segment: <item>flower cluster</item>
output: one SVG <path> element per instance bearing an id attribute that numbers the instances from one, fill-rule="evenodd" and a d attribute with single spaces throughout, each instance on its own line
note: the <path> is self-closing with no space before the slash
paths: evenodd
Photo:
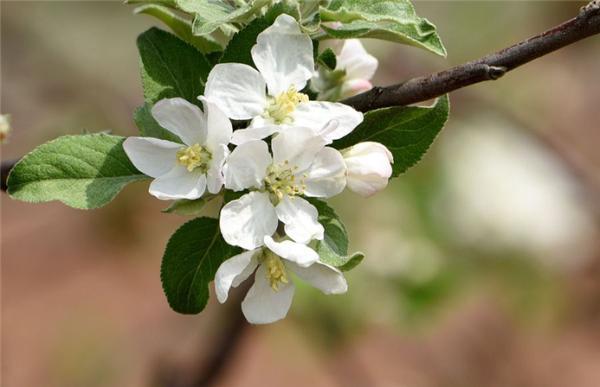
<path id="1" fill-rule="evenodd" d="M 122 144 L 132 163 L 142 172 L 153 178 L 149 192 L 161 200 L 198 199 L 206 193 L 215 194 L 228 190 L 241 193 L 239 198 L 228 202 L 221 208 L 219 224 L 223 239 L 231 245 L 241 247 L 245 251 L 222 262 L 215 276 L 215 287 L 218 300 L 225 303 L 230 287 L 236 287 L 255 272 L 254 282 L 242 304 L 244 315 L 251 323 L 269 323 L 284 318 L 292 302 L 294 287 L 290 273 L 294 274 L 327 294 L 346 293 L 347 284 L 341 271 L 321 261 L 311 244 L 324 238 L 324 228 L 319 222 L 317 208 L 306 198 L 331 198 L 347 188 L 364 196 L 369 196 L 385 187 L 391 174 L 392 154 L 381 144 L 366 141 L 340 151 L 330 146 L 334 141 L 347 135 L 363 121 L 363 115 L 343 103 L 310 100 L 305 91 L 312 78 L 314 85 L 323 85 L 315 68 L 312 42 L 293 17 L 283 14 L 259 35 L 251 53 L 255 67 L 237 63 L 218 64 L 211 71 L 201 100 L 203 109 L 181 98 L 162 99 L 152 107 L 152 115 L 161 126 L 177 136 L 181 143 L 147 137 L 130 137 Z M 343 94 L 367 89 L 377 63 L 356 41 L 346 41 L 337 64 L 346 76 L 341 78 Z M 248 122 L 247 128 L 233 131 L 232 120 Z"/>

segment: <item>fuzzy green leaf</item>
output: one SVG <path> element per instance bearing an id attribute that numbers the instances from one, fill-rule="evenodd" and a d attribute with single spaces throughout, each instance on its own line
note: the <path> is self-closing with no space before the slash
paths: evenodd
<path id="1" fill-rule="evenodd" d="M 234 6 L 229 4 L 224 1 L 206 0 L 176 0 L 177 7 L 183 12 L 195 15 L 201 15 L 206 20 L 219 20 L 226 17 L 236 9 Z"/>
<path id="2" fill-rule="evenodd" d="M 317 63 L 322 65 L 324 66 L 330 70 L 334 70 L 336 67 L 337 63 L 337 59 L 335 53 L 329 48 L 325 49 L 322 53 L 318 55 L 317 59 Z"/>
<path id="3" fill-rule="evenodd" d="M 393 41 L 422 48 L 442 56 L 446 56 L 446 51 L 436 31 L 436 27 L 426 19 L 418 17 L 411 2 L 407 0 L 333 0 L 328 6 L 321 8 L 321 18 L 323 22 L 338 22 L 342 24 L 333 28 L 322 25 L 323 30 L 331 37 L 337 39 L 360 38 L 372 38 Z"/>
<path id="4" fill-rule="evenodd" d="M 338 149 L 346 148 L 359 142 L 370 141 L 378 142 L 384 145 L 390 150 L 394 157 L 393 176 L 397 176 L 418 162 L 426 152 L 448 119 L 449 111 L 449 99 L 447 95 L 439 98 L 433 106 L 429 107 L 414 106 L 385 108 L 372 111 L 365 114 L 363 122 L 349 135 L 335 142 L 333 146 Z"/>
<path id="5" fill-rule="evenodd" d="M 146 14 L 154 17 L 161 21 L 171 29 L 178 37 L 191 44 L 203 53 L 206 53 L 223 50 L 220 44 L 210 36 L 196 36 L 192 34 L 192 26 L 191 22 L 179 16 L 169 8 L 161 5 L 153 4 L 144 4 L 134 9 L 134 14 Z"/>
<path id="6" fill-rule="evenodd" d="M 39 146 L 17 163 L 10 173 L 8 180 L 8 193 L 15 199 L 30 202 L 44 202 L 58 200 L 71 207 L 81 209 L 98 208 L 110 202 L 126 184 L 146 178 L 130 162 L 122 147 L 123 137 L 104 134 L 88 134 L 64 136 Z"/>
<path id="7" fill-rule="evenodd" d="M 256 0 L 237 7 L 231 6 L 223 2 L 218 2 L 206 0 L 178 0 L 179 7 L 187 12 L 194 13 L 193 32 L 196 35 L 207 35 L 220 28 L 225 31 L 237 32 L 232 23 L 240 23 L 245 24 L 252 20 L 256 14 L 259 14 L 262 8 L 269 4 L 272 0 Z"/>
<path id="8" fill-rule="evenodd" d="M 221 236 L 217 219 L 203 217 L 187 222 L 174 233 L 168 242 L 161 266 L 161 281 L 169 304 L 173 310 L 185 314 L 195 314 L 201 312 L 205 307 L 209 297 L 209 284 L 213 279 L 218 268 L 223 261 L 234 255 L 238 254 L 241 250 L 227 244 Z"/>
<path id="9" fill-rule="evenodd" d="M 198 216 L 201 211 L 204 207 L 207 202 L 204 198 L 200 198 L 195 200 L 191 200 L 183 199 L 174 201 L 171 205 L 162 211 L 164 213 L 170 213 L 183 216 Z"/>
<path id="10" fill-rule="evenodd" d="M 135 5 L 139 4 L 150 5 L 159 5 L 171 8 L 176 8 L 176 1 L 174 0 L 125 0 L 125 3 Z"/>
<path id="11" fill-rule="evenodd" d="M 211 67 L 204 55 L 195 48 L 174 35 L 156 28 L 151 28 L 139 36 L 137 42 L 141 60 L 142 79 L 145 101 L 151 105 L 164 98 L 180 97 L 199 105 L 197 97 L 203 93 L 206 80 Z"/>
<path id="12" fill-rule="evenodd" d="M 345 227 L 333 209 L 324 202 L 316 199 L 310 199 L 310 201 L 317 209 L 319 214 L 318 221 L 324 226 L 324 239 L 316 243 L 316 250 L 320 257 L 321 261 L 336 267 L 344 271 L 350 270 L 359 264 L 364 257 L 364 254 L 358 252 L 348 256 L 348 239 Z"/>
<path id="13" fill-rule="evenodd" d="M 351 270 L 357 266 L 361 263 L 365 256 L 362 252 L 356 252 L 350 256 L 344 257 L 345 263 L 336 267 L 342 271 L 347 271 Z"/>

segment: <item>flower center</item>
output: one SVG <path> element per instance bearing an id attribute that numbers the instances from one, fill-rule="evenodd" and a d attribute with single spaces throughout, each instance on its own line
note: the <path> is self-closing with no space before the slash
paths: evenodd
<path id="1" fill-rule="evenodd" d="M 189 172 L 191 172 L 196 169 L 199 168 L 202 172 L 206 172 L 208 170 L 210 159 L 211 161 L 212 156 L 208 149 L 198 144 L 191 145 L 193 146 L 183 147 L 177 151 L 176 157 L 179 164 L 185 166 Z"/>
<path id="2" fill-rule="evenodd" d="M 302 195 L 306 187 L 304 180 L 306 175 L 301 176 L 301 178 L 297 178 L 295 171 L 299 168 L 290 166 L 287 160 L 281 163 L 270 165 L 267 170 L 267 175 L 264 180 L 266 189 L 271 195 L 274 202 L 278 202 L 283 199 L 284 196 L 288 196 L 292 197 L 298 195 Z"/>
<path id="3" fill-rule="evenodd" d="M 297 91 L 295 86 L 291 85 L 288 90 L 276 96 L 269 99 L 268 105 L 265 110 L 264 117 L 273 119 L 278 124 L 289 123 L 292 121 L 291 116 L 298 104 L 306 102 L 309 100 L 307 95 Z"/>
<path id="4" fill-rule="evenodd" d="M 279 287 L 281 283 L 286 284 L 288 283 L 288 279 L 285 267 L 280 257 L 270 251 L 265 251 L 264 260 L 263 264 L 265 265 L 266 269 L 266 276 L 272 289 L 275 291 L 279 291 Z"/>

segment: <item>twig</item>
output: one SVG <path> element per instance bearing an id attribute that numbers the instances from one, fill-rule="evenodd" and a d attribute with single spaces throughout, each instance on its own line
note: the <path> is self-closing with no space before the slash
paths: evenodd
<path id="1" fill-rule="evenodd" d="M 241 311 L 240 304 L 253 283 L 253 280 L 247 280 L 236 289 L 232 289 L 226 306 L 226 310 L 223 314 L 223 325 L 216 342 L 211 345 L 212 350 L 208 354 L 207 359 L 199 359 L 192 363 L 201 365 L 183 369 L 161 361 L 161 366 L 154 375 L 153 385 L 163 387 L 209 387 L 218 383 L 231 365 L 235 355 L 243 342 L 244 337 L 251 327 Z M 201 347 L 206 346 L 206 341 L 202 340 Z"/>
<path id="2" fill-rule="evenodd" d="M 578 41 L 600 33 L 600 0 L 596 0 L 581 8 L 579 15 L 545 32 L 509 47 L 476 60 L 430 75 L 411 79 L 402 83 L 386 87 L 376 87 L 366 92 L 342 101 L 358 110 L 363 112 L 386 107 L 407 105 L 428 100 L 458 89 L 480 82 L 498 79 L 508 72 L 524 64 Z"/>
<path id="3" fill-rule="evenodd" d="M 15 160 L 10 160 L 2 161 L 0 168 L 0 175 L 1 179 L 0 183 L 0 187 L 2 191 L 6 191 L 7 189 L 7 183 L 8 175 L 10 171 L 14 166 L 17 163 L 18 159 L 13 159 Z"/>

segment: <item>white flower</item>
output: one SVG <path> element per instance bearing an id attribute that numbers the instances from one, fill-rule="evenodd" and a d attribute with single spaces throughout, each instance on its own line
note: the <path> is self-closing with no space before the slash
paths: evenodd
<path id="1" fill-rule="evenodd" d="M 378 65 L 378 60 L 367 52 L 358 39 L 349 39 L 344 41 L 342 46 L 336 50 L 339 54 L 337 54 L 335 71 L 328 71 L 324 69 L 320 69 L 315 75 L 311 83 L 314 89 L 319 92 L 319 99 L 343 99 L 370 90 L 373 86 L 370 81 L 377 69 Z"/>
<path id="2" fill-rule="evenodd" d="M 286 315 L 291 305 L 295 287 L 289 275 L 290 271 L 326 294 L 341 294 L 347 292 L 347 283 L 342 273 L 334 267 L 319 261 L 319 255 L 308 246 L 287 240 L 280 242 L 275 242 L 271 236 L 264 236 L 265 247 L 244 252 L 229 259 L 222 263 L 216 273 L 214 282 L 217 298 L 221 304 L 226 301 L 231 287 L 236 287 L 245 280 L 256 270 L 254 283 L 242 303 L 242 310 L 246 318 L 250 323 L 259 324 L 271 323 L 283 319 Z"/>
<path id="3" fill-rule="evenodd" d="M 149 189 L 150 194 L 162 200 L 191 199 L 201 198 L 207 188 L 210 193 L 218 193 L 223 185 L 222 167 L 229 152 L 227 146 L 232 134 L 231 121 L 212 103 L 203 99 L 204 112 L 198 107 L 181 98 L 172 98 L 158 101 L 152 109 L 152 115 L 161 126 L 178 136 L 184 144 L 148 137 L 130 137 L 124 141 L 123 148 L 135 167 L 143 173 L 154 178 Z"/>
<path id="4" fill-rule="evenodd" d="M 362 114 L 345 104 L 317 101 L 309 101 L 308 96 L 300 92 L 312 76 L 314 70 L 313 47 L 309 36 L 301 32 L 299 23 L 292 17 L 283 13 L 275 20 L 274 24 L 258 35 L 257 40 L 251 51 L 252 57 L 258 71 L 248 65 L 236 63 L 217 64 L 209 74 L 205 90 L 206 97 L 217 103 L 229 118 L 239 120 L 253 119 L 249 128 L 235 131 L 231 143 L 238 145 L 251 140 L 262 139 L 273 133 L 285 130 L 289 125 L 305 127 L 318 132 L 332 120 L 339 122 L 337 129 L 326 134 L 326 138 L 330 141 L 343 137 L 354 129 L 363 119 Z"/>
<path id="5" fill-rule="evenodd" d="M 367 197 L 385 188 L 392 173 L 391 163 L 393 163 L 393 157 L 391 153 L 384 145 L 374 142 L 363 142 L 357 144 L 342 151 L 347 170 L 347 185 L 349 189 L 363 196 Z"/>
<path id="6" fill-rule="evenodd" d="M 220 226 L 223 237 L 230 244 L 250 250 L 262 245 L 264 236 L 274 234 L 279 221 L 284 222 L 286 234 L 299 243 L 308 243 L 311 239 L 323 239 L 323 226 L 317 221 L 318 213 L 316 208 L 301 196 L 322 197 L 331 197 L 341 192 L 345 186 L 345 174 L 346 168 L 340 152 L 325 145 L 324 139 L 305 128 L 290 128 L 275 137 L 272 141 L 273 156 L 269 153 L 267 143 L 261 140 L 254 140 L 238 146 L 230 155 L 224 168 L 225 187 L 237 191 L 252 189 L 254 190 L 226 204 L 221 211 Z"/>
<path id="7" fill-rule="evenodd" d="M 11 129 L 10 119 L 10 115 L 8 115 L 0 114 L 0 144 L 5 143 L 10 133 Z"/>
<path id="8" fill-rule="evenodd" d="M 373 86 L 370 81 L 377 70 L 378 64 L 378 60 L 366 51 L 358 39 L 350 39 L 345 41 L 340 53 L 337 57 L 336 69 L 340 69 L 345 71 L 346 75 L 343 82 L 342 91 L 342 98 L 348 97 L 371 89 Z"/>

